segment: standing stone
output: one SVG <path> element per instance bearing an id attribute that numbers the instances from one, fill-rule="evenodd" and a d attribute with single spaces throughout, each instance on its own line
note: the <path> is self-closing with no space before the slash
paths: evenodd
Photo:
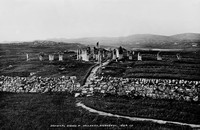
<path id="1" fill-rule="evenodd" d="M 178 60 L 181 60 L 181 58 L 180 54 L 176 54 Z"/>
<path id="2" fill-rule="evenodd" d="M 138 61 L 142 61 L 142 54 L 141 56 L 140 52 L 138 52 Z"/>
<path id="3" fill-rule="evenodd" d="M 28 53 L 26 53 L 26 61 L 29 61 L 30 60 L 29 57 Z"/>
<path id="4" fill-rule="evenodd" d="M 63 54 L 59 54 L 59 61 L 63 61 Z"/>
<path id="5" fill-rule="evenodd" d="M 42 61 L 43 61 L 43 56 L 41 55 L 39 55 L 39 60 Z"/>
<path id="6" fill-rule="evenodd" d="M 158 61 L 162 60 L 162 56 L 161 58 L 160 53 L 159 51 L 157 54 L 157 60 L 160 60 Z"/>
<path id="7" fill-rule="evenodd" d="M 54 59 L 54 55 L 53 54 L 49 54 L 49 61 L 53 61 Z"/>

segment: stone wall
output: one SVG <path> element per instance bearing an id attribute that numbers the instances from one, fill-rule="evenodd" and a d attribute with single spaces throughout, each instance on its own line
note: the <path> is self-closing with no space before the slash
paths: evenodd
<path id="1" fill-rule="evenodd" d="M 136 78 L 128 78 L 106 77 L 101 77 L 91 78 L 88 84 L 81 87 L 80 83 L 76 82 L 76 76 L 64 76 L 55 78 L 49 77 L 43 77 L 45 78 L 39 77 L 18 77 L 0 76 L 0 91 L 13 92 L 22 92 L 33 93 L 35 92 L 40 93 L 51 92 L 55 92 L 70 91 L 68 92 L 77 91 L 81 91 L 82 95 L 92 95 L 95 93 L 103 93 L 103 94 L 107 93 L 119 95 L 125 95 L 137 97 L 138 96 L 149 97 L 157 99 L 173 99 L 177 100 L 196 101 L 200 101 L 200 81 L 193 81 L 173 79 L 158 79 Z"/>
<path id="2" fill-rule="evenodd" d="M 82 88 L 82 94 L 92 94 L 96 92 L 103 93 L 108 93 L 120 95 L 125 95 L 138 96 L 149 97 L 157 99 L 157 98 L 162 99 L 173 99 L 178 100 L 195 101 L 199 101 L 200 93 L 200 81 L 192 81 L 184 80 L 172 79 L 174 80 L 168 79 L 156 79 L 136 78 L 126 78 L 106 77 L 101 77 L 101 78 L 93 80 L 91 82 L 88 86 L 84 86 L 84 88 Z"/>
<path id="3" fill-rule="evenodd" d="M 38 92 L 36 93 L 54 92 L 58 92 L 67 91 L 71 92 L 80 88 L 80 83 L 77 83 L 76 80 L 76 76 L 64 76 L 55 78 L 51 77 L 43 77 L 45 78 L 39 77 L 35 77 L 37 76 L 31 77 L 17 77 L 1 76 L 0 79 L 0 91 L 11 92 L 27 92 L 31 93 Z"/>

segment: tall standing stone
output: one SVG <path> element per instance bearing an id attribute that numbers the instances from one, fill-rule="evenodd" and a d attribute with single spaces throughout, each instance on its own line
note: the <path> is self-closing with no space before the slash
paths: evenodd
<path id="1" fill-rule="evenodd" d="M 138 61 L 142 61 L 142 54 L 141 56 L 140 52 L 138 52 Z"/>
<path id="2" fill-rule="evenodd" d="M 29 61 L 30 60 L 29 57 L 28 53 L 26 53 L 26 61 Z"/>

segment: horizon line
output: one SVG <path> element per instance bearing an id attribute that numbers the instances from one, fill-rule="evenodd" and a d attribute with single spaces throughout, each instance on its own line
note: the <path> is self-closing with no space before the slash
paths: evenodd
<path id="1" fill-rule="evenodd" d="M 175 35 L 186 34 L 200 34 L 200 32 L 184 32 L 186 33 L 181 33 L 170 35 L 166 35 L 151 33 L 143 33 L 131 34 L 123 36 L 89 36 L 77 37 L 71 38 L 63 37 L 47 38 L 42 39 L 44 38 L 39 39 L 25 40 L 12 40 L 10 41 L 6 40 L 0 41 L 0 45 L 2 43 L 7 43 L 22 42 L 26 42 L 41 41 L 51 41 L 51 39 L 66 39 L 64 40 L 76 39 L 91 38 L 111 38 L 126 37 L 136 35 L 154 35 L 163 36 L 170 37 Z"/>

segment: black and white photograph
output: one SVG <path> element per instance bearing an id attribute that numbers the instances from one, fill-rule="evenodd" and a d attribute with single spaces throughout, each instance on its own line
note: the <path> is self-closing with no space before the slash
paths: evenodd
<path id="1" fill-rule="evenodd" d="M 0 130 L 49 130 L 60 129 L 72 130 L 76 129 L 85 130 L 98 130 L 100 129 L 111 130 L 200 130 L 200 0 L 0 0 Z"/>

